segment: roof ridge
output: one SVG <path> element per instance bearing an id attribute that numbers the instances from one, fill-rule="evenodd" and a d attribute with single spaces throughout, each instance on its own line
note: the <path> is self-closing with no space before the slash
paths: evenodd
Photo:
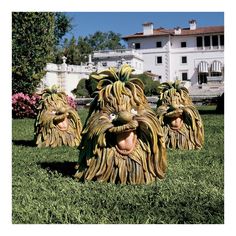
<path id="1" fill-rule="evenodd" d="M 197 34 L 212 33 L 224 31 L 224 25 L 219 25 L 215 26 L 209 26 L 199 27 L 195 29 L 185 28 L 181 28 L 182 32 L 182 33 L 178 35 L 192 35 Z M 123 39 L 135 37 L 145 37 L 158 36 L 158 33 L 160 33 L 160 35 L 168 34 L 172 34 L 174 33 L 174 29 L 166 29 L 162 27 L 158 28 L 153 29 L 153 34 L 145 35 L 144 36 L 143 32 L 138 32 L 134 34 L 127 35 L 121 38 L 123 38 Z"/>

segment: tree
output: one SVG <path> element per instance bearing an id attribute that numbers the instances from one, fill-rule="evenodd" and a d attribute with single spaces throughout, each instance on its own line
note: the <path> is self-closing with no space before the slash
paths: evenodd
<path id="1" fill-rule="evenodd" d="M 47 62 L 51 62 L 54 57 L 54 50 L 61 37 L 70 29 L 70 23 L 69 18 L 66 24 L 66 18 L 61 13 L 43 12 L 13 12 L 12 15 L 12 92 L 15 93 L 22 92 L 26 94 L 30 94 L 34 93 L 45 73 L 44 68 Z"/>
<path id="2" fill-rule="evenodd" d="M 59 45 L 60 41 L 64 35 L 68 32 L 72 30 L 71 20 L 73 20 L 64 14 L 65 13 L 60 12 L 56 12 L 55 15 L 55 19 L 54 17 L 55 22 L 55 26 L 54 33 L 56 40 L 56 45 Z"/>
<path id="3" fill-rule="evenodd" d="M 106 32 L 105 32 L 98 31 L 93 34 L 84 37 L 80 36 L 76 42 L 76 40 L 74 36 L 69 40 L 70 39 L 65 39 L 61 48 L 58 48 L 55 63 L 61 63 L 61 59 L 62 55 L 67 57 L 67 62 L 68 64 L 72 64 L 79 65 L 79 64 L 88 62 L 88 55 L 93 53 L 94 51 L 103 50 L 110 50 L 121 49 L 125 47 L 120 43 L 121 39 L 121 35 L 113 32 L 112 31 Z"/>
<path id="4" fill-rule="evenodd" d="M 80 64 L 80 62 L 81 62 L 79 49 L 78 49 L 75 37 L 73 36 L 70 41 L 65 40 L 65 44 L 66 48 L 65 46 L 63 50 L 63 55 L 61 56 L 65 56 L 67 59 L 67 64 Z"/>
<path id="5" fill-rule="evenodd" d="M 67 38 L 64 39 L 62 46 L 57 48 L 57 51 L 54 63 L 60 64 L 62 63 L 62 59 L 61 59 L 64 55 L 67 59 L 67 64 L 71 64 L 78 65 L 82 63 L 84 63 L 88 61 L 88 55 L 91 54 L 92 54 L 92 49 L 90 45 L 89 46 L 87 37 L 79 37 L 77 41 L 73 35 L 72 38 L 70 40 Z"/>
<path id="6" fill-rule="evenodd" d="M 117 34 L 111 31 L 109 31 L 107 35 L 107 48 L 113 50 L 120 49 L 124 49 L 125 47 L 120 43 L 121 39 L 121 34 L 117 33 L 119 34 Z"/>
<path id="7" fill-rule="evenodd" d="M 77 46 L 80 53 L 80 58 L 81 62 L 87 62 L 88 60 L 88 55 L 91 54 L 92 54 L 93 50 L 91 46 L 88 41 L 88 37 L 79 37 L 78 40 L 78 42 Z"/>
<path id="8" fill-rule="evenodd" d="M 93 35 L 89 35 L 88 42 L 91 46 L 93 50 L 93 51 L 102 50 L 110 50 L 121 49 L 125 47 L 120 44 L 121 36 L 119 33 L 115 33 L 111 31 L 107 32 L 96 31 Z"/>

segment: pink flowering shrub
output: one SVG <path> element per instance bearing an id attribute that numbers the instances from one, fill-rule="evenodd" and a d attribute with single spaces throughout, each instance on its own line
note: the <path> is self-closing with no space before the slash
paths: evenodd
<path id="1" fill-rule="evenodd" d="M 37 108 L 39 104 L 40 96 L 38 95 L 34 95 L 30 96 L 26 94 L 21 93 L 17 93 L 12 96 L 12 117 L 15 118 L 35 118 L 37 115 Z"/>
<path id="2" fill-rule="evenodd" d="M 67 95 L 67 101 L 70 106 L 75 109 L 77 108 L 75 100 L 71 97 Z"/>
<path id="3" fill-rule="evenodd" d="M 34 118 L 36 117 L 38 112 L 37 108 L 39 105 L 40 100 L 40 96 L 38 95 L 34 95 L 30 96 L 26 94 L 21 93 L 17 93 L 12 96 L 12 117 L 15 118 Z M 77 108 L 75 100 L 72 97 L 68 96 L 67 97 L 67 101 L 70 106 L 75 109 Z"/>

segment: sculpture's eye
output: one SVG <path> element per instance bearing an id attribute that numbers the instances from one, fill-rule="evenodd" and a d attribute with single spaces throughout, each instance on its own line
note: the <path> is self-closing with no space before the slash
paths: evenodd
<path id="1" fill-rule="evenodd" d="M 113 120 L 117 118 L 117 115 L 114 113 L 112 113 L 109 115 L 109 119 L 113 121 Z"/>
<path id="2" fill-rule="evenodd" d="M 138 113 L 136 109 L 132 108 L 131 111 L 131 112 L 133 115 L 137 115 L 137 113 Z"/>
<path id="3" fill-rule="evenodd" d="M 56 113 L 56 111 L 54 110 L 50 113 L 53 115 L 57 114 Z"/>

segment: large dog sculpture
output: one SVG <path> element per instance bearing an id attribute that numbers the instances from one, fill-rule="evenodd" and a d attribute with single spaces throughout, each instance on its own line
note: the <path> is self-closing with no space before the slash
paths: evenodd
<path id="1" fill-rule="evenodd" d="M 38 108 L 38 114 L 35 123 L 35 135 L 36 145 L 39 147 L 55 147 L 64 145 L 71 146 L 78 146 L 80 142 L 81 136 L 82 125 L 79 117 L 75 109 L 71 107 L 68 103 L 67 96 L 64 92 L 60 91 L 54 86 L 52 88 L 48 88 L 42 91 L 40 104 Z"/>
<path id="2" fill-rule="evenodd" d="M 178 149 L 199 149 L 203 146 L 204 140 L 204 130 L 202 120 L 200 115 L 198 111 L 192 102 L 188 92 L 187 88 L 180 86 L 180 81 L 162 83 L 160 87 L 160 94 L 157 106 L 157 115 L 163 127 L 164 131 L 165 139 L 167 148 Z"/>
<path id="3" fill-rule="evenodd" d="M 94 79 L 98 81 L 96 94 L 90 108 L 89 114 L 82 132 L 82 140 L 79 148 L 80 152 L 76 177 L 83 180 L 95 180 L 103 182 L 140 184 L 154 182 L 157 178 L 162 179 L 166 171 L 166 151 L 164 138 L 162 129 L 158 120 L 149 105 L 143 91 L 143 84 L 138 78 L 130 78 L 133 70 L 129 65 L 123 65 L 119 72 L 113 68 L 97 73 L 90 74 L 90 80 Z"/>

